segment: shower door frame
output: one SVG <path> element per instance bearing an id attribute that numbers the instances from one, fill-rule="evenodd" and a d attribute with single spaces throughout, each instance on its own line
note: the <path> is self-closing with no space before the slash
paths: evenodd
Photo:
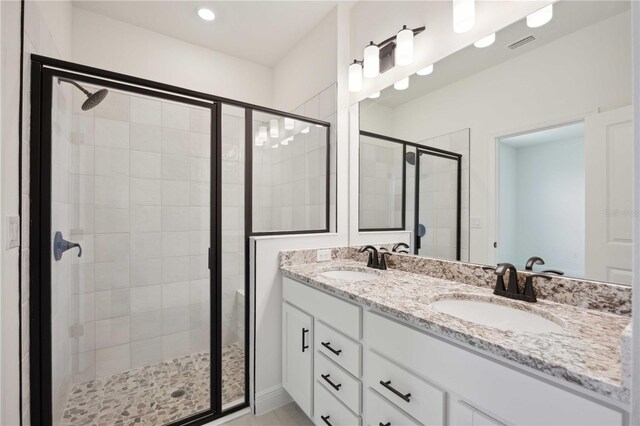
<path id="1" fill-rule="evenodd" d="M 418 236 L 420 205 L 420 155 L 429 155 L 446 159 L 457 162 L 457 190 L 456 201 L 457 205 L 456 210 L 457 214 L 456 223 L 456 262 L 461 260 L 461 190 L 462 182 L 462 167 L 461 163 L 462 155 L 457 153 L 428 147 L 416 147 L 415 191 L 414 196 L 415 196 L 414 209 L 415 216 L 414 231 L 414 254 L 418 255 L 420 247 L 420 236 Z"/>
<path id="2" fill-rule="evenodd" d="M 52 363 L 51 278 L 52 246 L 51 242 L 52 218 L 51 194 L 52 160 L 52 92 L 54 77 L 64 77 L 83 82 L 211 109 L 211 166 L 210 197 L 211 201 L 209 258 L 211 302 L 210 309 L 211 320 L 217 323 L 211 327 L 211 390 L 210 409 L 176 421 L 171 425 L 201 425 L 249 406 L 249 383 L 248 350 L 245 354 L 245 394 L 244 403 L 222 411 L 222 353 L 221 236 L 222 229 L 221 174 L 221 124 L 223 99 L 177 87 L 32 54 L 31 61 L 30 198 L 30 249 L 29 262 L 30 320 L 30 365 L 31 423 L 39 425 L 52 425 Z M 245 328 L 245 340 L 248 344 L 249 330 Z"/>

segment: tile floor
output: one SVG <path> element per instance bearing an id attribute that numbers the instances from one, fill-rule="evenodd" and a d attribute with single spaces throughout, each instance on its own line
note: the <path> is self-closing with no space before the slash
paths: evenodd
<path id="1" fill-rule="evenodd" d="M 261 416 L 255 416 L 252 414 L 247 414 L 224 424 L 231 426 L 310 426 L 314 424 L 302 411 L 295 403 L 291 403 Z"/>
<path id="2" fill-rule="evenodd" d="M 198 353 L 128 371 L 112 376 L 74 385 L 70 393 L 60 426 L 93 425 L 106 426 L 119 425 L 147 425 L 159 426 L 210 408 L 210 353 Z M 223 406 L 242 399 L 244 395 L 244 351 L 236 344 L 223 347 L 222 353 L 223 365 Z"/>

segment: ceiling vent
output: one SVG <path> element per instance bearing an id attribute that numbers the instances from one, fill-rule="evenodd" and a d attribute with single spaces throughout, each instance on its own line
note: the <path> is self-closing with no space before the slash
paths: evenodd
<path id="1" fill-rule="evenodd" d="M 513 50 L 521 47 L 527 44 L 536 40 L 534 36 L 529 36 L 527 37 L 509 45 L 508 47 Z"/>

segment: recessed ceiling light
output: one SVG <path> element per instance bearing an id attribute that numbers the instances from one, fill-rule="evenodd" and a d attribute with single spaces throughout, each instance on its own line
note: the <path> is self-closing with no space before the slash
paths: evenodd
<path id="1" fill-rule="evenodd" d="M 215 13 L 210 9 L 203 7 L 202 7 L 197 10 L 198 16 L 202 19 L 206 21 L 213 21 L 215 18 Z"/>
<path id="2" fill-rule="evenodd" d="M 474 46 L 478 48 L 483 48 L 487 47 L 491 45 L 495 42 L 496 37 L 495 33 L 493 33 L 479 40 L 474 43 Z"/>

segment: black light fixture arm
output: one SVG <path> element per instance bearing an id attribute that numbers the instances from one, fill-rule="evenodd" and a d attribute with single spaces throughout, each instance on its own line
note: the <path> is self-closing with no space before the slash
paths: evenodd
<path id="1" fill-rule="evenodd" d="M 375 45 L 379 48 L 382 48 L 387 45 L 393 42 L 397 39 L 397 34 L 395 34 L 379 43 L 375 43 L 372 41 L 369 43 Z M 414 37 L 419 34 L 425 31 L 426 27 L 422 26 L 411 30 L 413 33 Z M 363 60 L 354 59 L 354 63 L 363 64 Z M 402 30 L 407 29 L 407 25 L 404 25 L 402 29 Z"/>

